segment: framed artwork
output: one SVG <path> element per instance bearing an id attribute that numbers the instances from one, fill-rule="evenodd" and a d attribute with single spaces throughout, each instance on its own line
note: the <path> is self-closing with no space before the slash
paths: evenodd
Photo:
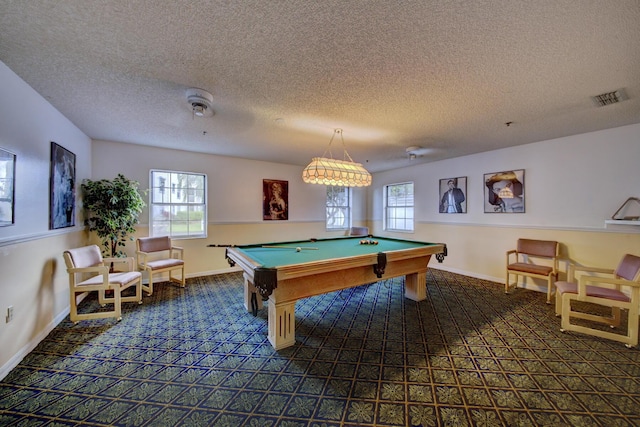
<path id="1" fill-rule="evenodd" d="M 0 226 L 7 226 L 15 224 L 15 173 L 16 155 L 10 152 L 0 148 Z"/>
<path id="2" fill-rule="evenodd" d="M 263 179 L 263 220 L 288 220 L 288 181 L 273 180 Z"/>
<path id="3" fill-rule="evenodd" d="M 447 178 L 439 180 L 439 213 L 467 213 L 466 192 L 467 194 L 467 177 L 457 177 L 455 178 Z"/>
<path id="4" fill-rule="evenodd" d="M 75 154 L 67 150 L 54 142 L 51 143 L 50 184 L 50 229 L 56 229 L 75 226 Z"/>
<path id="5" fill-rule="evenodd" d="M 484 174 L 484 190 L 485 194 L 484 203 L 484 213 L 525 213 L 525 190 L 524 169 L 497 172 Z"/>

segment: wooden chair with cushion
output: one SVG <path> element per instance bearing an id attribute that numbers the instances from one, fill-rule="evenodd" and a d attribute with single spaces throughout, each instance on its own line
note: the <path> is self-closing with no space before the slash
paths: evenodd
<path id="1" fill-rule="evenodd" d="M 137 257 L 137 262 L 140 269 L 148 273 L 148 285 L 142 285 L 143 290 L 151 296 L 153 292 L 153 280 L 155 275 L 164 273 L 168 273 L 168 281 L 180 284 L 181 287 L 185 287 L 185 278 L 183 254 L 183 248 L 172 245 L 170 237 L 166 236 L 154 237 L 137 238 L 136 243 L 137 249 L 136 253 Z M 181 270 L 181 278 L 171 276 L 171 271 Z"/>
<path id="2" fill-rule="evenodd" d="M 518 239 L 517 244 L 517 249 L 506 251 L 506 270 L 505 293 L 509 293 L 509 289 L 517 287 L 519 275 L 520 276 L 547 280 L 547 304 L 551 303 L 551 296 L 554 289 L 553 285 L 557 277 L 559 254 L 559 243 L 554 241 L 527 239 Z M 515 283 L 510 283 L 510 275 L 515 275 Z"/>
<path id="3" fill-rule="evenodd" d="M 610 269 L 580 266 L 569 264 L 568 281 L 559 281 L 555 283 L 556 289 L 556 315 L 561 316 L 561 331 L 573 331 L 622 342 L 628 347 L 636 346 L 638 342 L 640 299 L 640 257 L 626 253 L 615 270 Z M 571 323 L 571 318 L 582 319 L 607 325 L 613 328 L 618 327 L 621 322 L 621 309 L 628 310 L 627 327 L 626 335 L 589 327 L 589 322 L 583 322 L 579 325 Z M 610 315 L 597 314 L 595 310 L 586 311 L 589 307 L 585 305 L 579 310 L 571 304 L 575 301 L 579 301 L 604 306 L 610 308 Z M 575 280 L 575 272 L 587 273 L 581 275 Z"/>
<path id="4" fill-rule="evenodd" d="M 133 257 L 125 258 L 103 258 L 97 245 L 92 245 L 65 251 L 63 255 L 69 276 L 70 292 L 70 320 L 75 323 L 80 320 L 115 317 L 119 322 L 121 318 L 121 302 L 137 302 L 142 305 L 142 297 L 141 284 L 142 274 L 134 269 L 134 262 Z M 80 295 L 97 290 L 99 303 L 103 306 L 107 304 L 113 304 L 113 310 L 82 314 L 77 312 Z M 131 287 L 135 287 L 135 295 L 122 297 L 120 292 Z M 114 267 L 119 264 L 125 264 L 126 271 L 109 272 L 113 263 Z M 109 297 L 105 295 L 106 291 L 112 291 L 113 296 Z"/>

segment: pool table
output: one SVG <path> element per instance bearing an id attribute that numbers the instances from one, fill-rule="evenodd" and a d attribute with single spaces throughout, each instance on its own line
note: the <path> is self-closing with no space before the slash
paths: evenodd
<path id="1" fill-rule="evenodd" d="M 415 301 L 426 299 L 426 274 L 431 255 L 435 254 L 438 261 L 442 262 L 446 253 L 446 245 L 441 243 L 431 243 L 371 236 L 366 236 L 269 243 L 226 248 L 226 258 L 231 266 L 237 265 L 243 270 L 244 284 L 244 306 L 255 314 L 262 305 L 262 300 L 268 298 L 268 340 L 277 351 L 295 344 L 295 302 L 300 299 L 400 276 L 405 276 L 405 297 Z M 256 297 L 257 292 L 261 298 Z"/>

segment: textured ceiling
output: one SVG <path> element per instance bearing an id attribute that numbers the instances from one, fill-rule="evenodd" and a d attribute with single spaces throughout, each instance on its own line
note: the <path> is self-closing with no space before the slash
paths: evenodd
<path id="1" fill-rule="evenodd" d="M 640 122 L 640 0 L 530 0 L 312 1 L 60 0 L 56 1 L 0 0 L 0 59 L 91 138 L 301 165 L 324 153 L 335 128 L 342 128 L 346 147 L 352 158 L 373 172 Z M 186 100 L 186 91 L 193 86 L 213 93 L 214 117 L 194 118 Z M 623 88 L 629 99 L 614 105 L 596 108 L 590 96 Z M 414 145 L 423 147 L 422 156 L 410 161 L 404 149 Z M 343 158 L 342 142 L 333 140 L 333 157 Z"/>

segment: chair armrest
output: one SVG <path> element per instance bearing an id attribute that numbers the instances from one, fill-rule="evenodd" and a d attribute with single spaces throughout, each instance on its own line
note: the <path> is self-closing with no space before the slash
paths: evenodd
<path id="1" fill-rule="evenodd" d="M 615 278 L 601 277 L 584 275 L 579 277 L 579 286 L 581 282 L 585 284 L 590 283 L 596 283 L 595 287 L 598 283 L 602 283 L 611 284 L 621 286 L 640 287 L 640 283 L 633 281 L 629 281 L 625 279 L 617 279 Z"/>
<path id="2" fill-rule="evenodd" d="M 612 275 L 615 270 L 608 268 L 603 268 L 584 266 L 577 265 L 574 263 L 570 262 L 569 267 L 567 273 L 567 281 L 571 282 L 575 282 L 575 272 L 588 272 L 595 273 L 608 274 Z M 601 276 L 589 276 L 592 277 L 603 277 Z"/>
<path id="3" fill-rule="evenodd" d="M 67 272 L 70 273 L 96 273 L 103 274 L 106 272 L 108 275 L 109 269 L 108 267 L 104 265 L 103 265 L 98 266 L 86 267 L 81 267 L 67 268 Z"/>
<path id="4" fill-rule="evenodd" d="M 611 277 L 601 277 L 595 276 L 583 275 L 579 277 L 578 286 L 578 294 L 583 297 L 587 296 L 586 295 L 586 288 L 588 285 L 598 287 L 603 287 L 597 284 L 608 284 L 615 285 L 615 289 L 619 291 L 622 286 L 628 286 L 632 288 L 640 288 L 640 283 L 623 279 L 618 279 Z"/>
<path id="5" fill-rule="evenodd" d="M 134 258 L 132 257 L 122 257 L 112 258 L 108 257 L 110 258 L 103 258 L 103 263 L 106 265 L 110 263 L 117 264 L 121 264 L 126 263 L 127 265 L 127 270 L 125 271 L 129 271 L 129 272 L 134 270 Z"/>
<path id="6" fill-rule="evenodd" d="M 81 267 L 67 268 L 67 270 L 70 275 L 70 284 L 75 288 L 79 282 L 76 282 L 75 274 L 92 273 L 97 273 L 91 277 L 97 277 L 102 276 L 102 286 L 106 289 L 109 285 L 109 267 L 105 265 L 100 265 L 96 266 L 86 267 Z"/>
<path id="7" fill-rule="evenodd" d="M 574 267 L 574 271 L 591 272 L 610 274 L 613 274 L 614 270 L 609 268 L 587 267 L 589 266 L 580 266 L 573 264 L 572 264 Z"/>
<path id="8" fill-rule="evenodd" d="M 515 254 L 515 262 L 519 261 L 518 260 L 518 251 L 516 250 L 508 250 L 506 253 L 506 265 L 508 266 L 510 263 L 510 256 L 514 254 Z"/>
<path id="9" fill-rule="evenodd" d="M 175 257 L 175 258 L 182 259 L 183 259 L 183 251 L 184 251 L 182 247 L 174 246 L 172 246 L 170 252 L 170 257 L 174 258 L 174 250 L 179 256 Z"/>
<path id="10" fill-rule="evenodd" d="M 146 252 L 140 251 L 136 251 L 137 264 L 139 268 L 144 269 L 146 265 L 147 261 L 147 256 L 150 255 Z"/>

